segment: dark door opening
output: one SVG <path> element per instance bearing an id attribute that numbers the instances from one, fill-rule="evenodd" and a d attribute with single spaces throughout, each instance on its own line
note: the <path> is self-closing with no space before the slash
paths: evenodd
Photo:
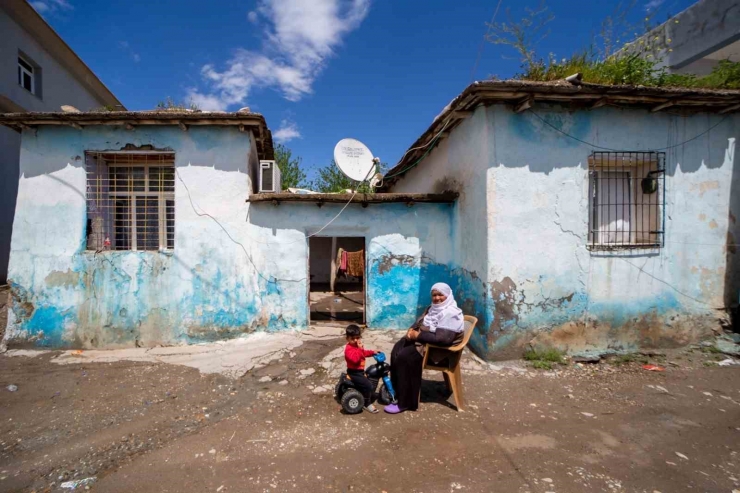
<path id="1" fill-rule="evenodd" d="M 365 237 L 310 237 L 309 242 L 309 301 L 311 322 L 322 321 L 332 321 L 350 322 L 365 324 Z"/>

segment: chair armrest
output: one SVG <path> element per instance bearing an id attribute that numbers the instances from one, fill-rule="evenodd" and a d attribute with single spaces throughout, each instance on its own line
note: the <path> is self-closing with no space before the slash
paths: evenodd
<path id="1" fill-rule="evenodd" d="M 456 346 L 441 346 L 429 343 L 427 343 L 424 345 L 428 348 L 435 348 L 444 350 L 452 352 L 457 352 L 463 349 L 464 347 L 465 346 L 461 343 Z"/>

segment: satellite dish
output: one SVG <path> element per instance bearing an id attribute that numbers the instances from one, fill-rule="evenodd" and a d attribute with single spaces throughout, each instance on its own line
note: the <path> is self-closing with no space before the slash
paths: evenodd
<path id="1" fill-rule="evenodd" d="M 347 138 L 338 142 L 334 150 L 334 158 L 335 162 L 344 175 L 356 182 L 362 182 L 369 178 L 375 164 L 373 158 L 372 154 L 368 147 L 361 142 L 355 139 Z"/>

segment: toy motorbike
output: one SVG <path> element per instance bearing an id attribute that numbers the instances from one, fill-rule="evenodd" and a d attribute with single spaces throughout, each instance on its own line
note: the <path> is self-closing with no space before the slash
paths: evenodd
<path id="1" fill-rule="evenodd" d="M 396 398 L 390 378 L 390 366 L 386 361 L 386 357 L 384 353 L 378 352 L 373 357 L 377 363 L 368 367 L 365 372 L 372 385 L 374 396 L 377 396 L 377 401 L 383 405 L 387 405 L 395 402 Z M 335 388 L 335 397 L 347 414 L 356 414 L 362 411 L 364 404 L 364 399 L 362 394 L 355 386 L 351 379 L 346 373 L 342 373 Z M 376 391 L 380 382 L 380 388 L 376 394 Z"/>

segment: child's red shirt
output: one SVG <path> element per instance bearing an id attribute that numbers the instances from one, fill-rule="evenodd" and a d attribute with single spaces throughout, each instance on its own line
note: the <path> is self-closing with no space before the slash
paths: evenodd
<path id="1" fill-rule="evenodd" d="M 364 370 L 365 366 L 365 358 L 375 355 L 376 351 L 362 349 L 358 347 L 347 344 L 345 347 L 345 358 L 348 370 Z"/>

